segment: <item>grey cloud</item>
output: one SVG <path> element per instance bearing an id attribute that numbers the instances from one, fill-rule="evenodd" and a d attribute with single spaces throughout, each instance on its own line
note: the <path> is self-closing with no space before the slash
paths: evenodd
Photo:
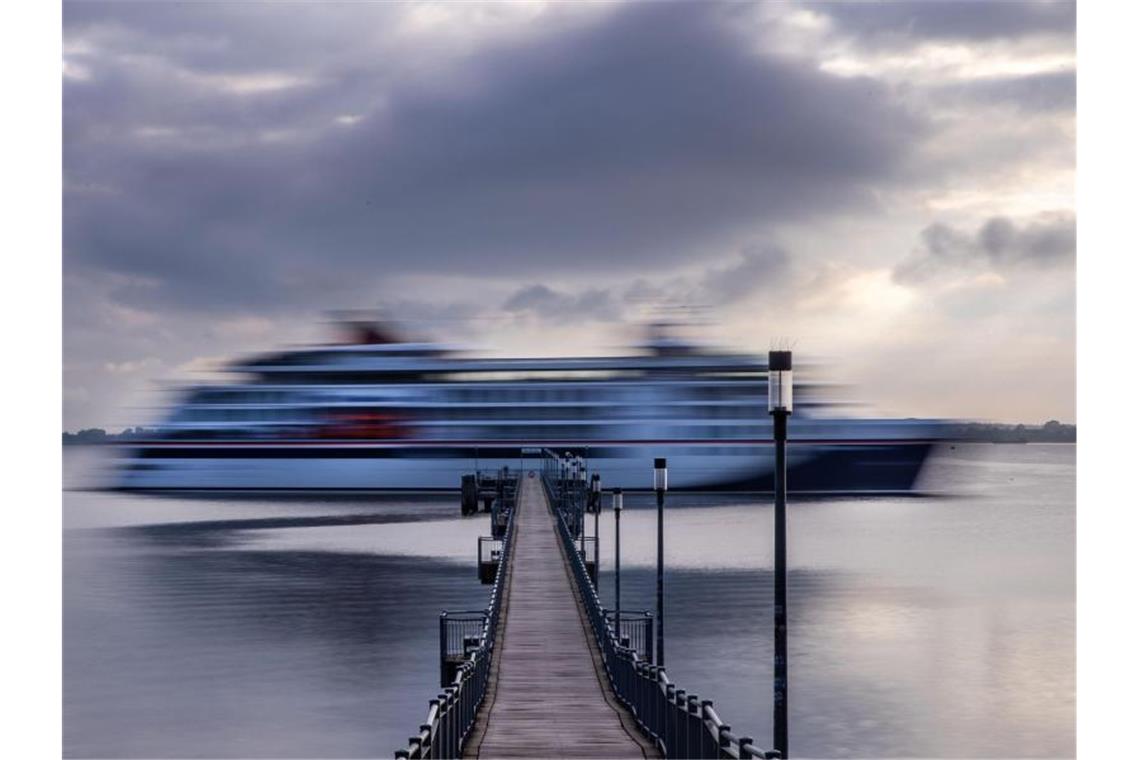
<path id="1" fill-rule="evenodd" d="M 550 9 L 515 36 L 470 46 L 447 35 L 400 38 L 401 3 L 117 3 L 69 2 L 64 5 L 65 57 L 78 68 L 64 79 L 65 354 L 70 418 L 94 425 L 120 403 L 129 384 L 102 376 L 104 365 L 155 357 L 176 368 L 192 357 L 239 354 L 276 342 L 308 339 L 313 318 L 328 308 L 384 304 L 409 324 L 448 339 L 486 339 L 498 326 L 517 320 L 564 320 L 570 312 L 617 316 L 652 303 L 707 305 L 747 301 L 749 311 L 772 307 L 776 282 L 790 293 L 809 288 L 801 279 L 831 253 L 827 245 L 792 256 L 763 246 L 723 255 L 760 230 L 776 239 L 818 225 L 832 236 L 850 216 L 877 215 L 879 199 L 907 212 L 906 188 L 985 177 L 995 167 L 1032 167 L 1043 158 L 1065 161 L 1072 139 L 1063 129 L 1052 143 L 1024 137 L 995 120 L 979 121 L 976 139 L 956 139 L 950 156 L 924 148 L 947 143 L 922 109 L 936 102 L 971 120 L 979 104 L 1000 103 L 1061 114 L 1072 104 L 1072 74 L 1013 77 L 916 93 L 863 79 L 829 76 L 810 57 L 786 59 L 763 48 L 764 35 L 732 21 L 732 6 L 711 3 L 633 4 L 563 23 Z M 822 6 L 846 35 L 872 52 L 931 39 L 991 40 L 1054 34 L 1058 50 L 1072 45 L 1071 10 L 1033 7 L 931 6 Z M 1023 268 L 1048 259 L 1058 237 L 1018 219 L 1009 230 L 932 232 L 914 256 L 918 273 L 933 267 Z M 273 321 L 274 337 L 211 336 L 209 325 L 252 314 Z M 260 76 L 298 84 L 236 92 L 224 84 Z M 574 289 L 582 271 L 599 273 L 596 289 Z M 863 252 L 836 254 L 858 268 Z"/>
<path id="2" fill-rule="evenodd" d="M 1059 71 L 1023 76 L 1003 77 L 937 87 L 933 93 L 944 106 L 948 98 L 952 98 L 966 107 L 972 104 L 993 105 L 1007 105 L 1026 112 L 1053 112 L 1072 113 L 1076 105 L 1076 71 Z"/>
<path id="3" fill-rule="evenodd" d="M 829 16 L 845 31 L 875 38 L 896 37 L 954 40 L 983 40 L 1041 35 L 1071 36 L 1075 30 L 1076 14 L 1074 2 L 1020 1 L 978 2 L 971 0 L 886 0 L 879 2 L 842 2 L 810 3 L 811 7 Z"/>
<path id="4" fill-rule="evenodd" d="M 1069 263 L 1075 251 L 1075 217 L 1068 213 L 1051 213 L 1041 215 L 1020 225 L 1005 217 L 991 217 L 972 233 L 940 223 L 931 224 L 922 231 L 919 246 L 894 269 L 893 276 L 899 282 L 921 283 L 948 271 L 981 268 L 999 271 L 1008 271 L 1020 268 L 1046 268 Z"/>
<path id="5" fill-rule="evenodd" d="M 502 310 L 516 314 L 527 314 L 543 319 L 608 320 L 619 318 L 619 309 L 611 291 L 607 289 L 590 288 L 577 293 L 571 293 L 554 289 L 542 284 L 532 284 L 521 288 L 512 293 L 502 304 Z"/>
<path id="6" fill-rule="evenodd" d="M 791 271 L 791 260 L 786 250 L 776 245 L 755 245 L 744 249 L 740 254 L 739 259 L 724 266 L 710 268 L 699 282 L 698 289 L 703 300 L 710 302 L 729 303 L 738 301 L 761 290 L 769 289 L 784 282 Z"/>
<path id="7" fill-rule="evenodd" d="M 517 289 L 502 303 L 502 310 L 513 313 L 524 313 L 544 319 L 564 319 L 571 317 L 598 320 L 616 320 L 623 316 L 623 306 L 682 307 L 698 309 L 735 303 L 788 282 L 793 270 L 791 256 L 780 246 L 755 244 L 746 247 L 728 261 L 712 264 L 695 276 L 652 280 L 641 277 L 627 283 L 617 282 L 606 288 L 590 288 L 575 292 L 555 289 L 543 284 L 533 284 Z"/>
<path id="8" fill-rule="evenodd" d="M 135 65 L 94 57 L 91 81 L 68 83 L 65 90 L 65 232 L 68 267 L 142 275 L 152 285 L 119 293 L 125 301 L 186 309 L 262 309 L 367 297 L 387 273 L 503 269 L 523 277 L 569 264 L 626 272 L 637 266 L 679 264 L 710 234 L 728 235 L 765 221 L 788 224 L 837 210 L 874 207 L 874 188 L 898 174 L 925 125 L 893 102 L 889 90 L 868 80 L 834 78 L 809 66 L 753 53 L 722 27 L 718 9 L 695 4 L 641 4 L 619 10 L 590 27 L 485 51 L 464 65 L 461 87 L 406 87 L 386 70 L 387 60 L 365 49 L 337 54 L 335 67 L 322 70 L 319 56 L 306 55 L 297 67 L 322 84 L 240 98 L 186 97 Z M 253 66 L 235 39 L 266 47 L 251 27 L 268 18 L 261 36 L 305 37 L 279 18 L 291 12 L 276 5 L 226 16 L 227 40 L 178 59 L 184 68 L 208 59 L 219 71 Z M 174 15 L 113 6 L 113 17 L 127 39 L 151 46 L 190 27 L 198 39 L 213 39 L 207 11 L 183 7 Z M 311 116 L 363 111 L 364 119 L 350 128 L 311 125 Z M 138 137 L 136 128 L 156 124 L 187 130 L 183 141 Z M 99 15 L 68 8 L 69 30 L 79 33 Z M 257 135 L 286 126 L 298 133 L 275 141 Z M 196 146 L 194 134 L 235 138 Z"/>

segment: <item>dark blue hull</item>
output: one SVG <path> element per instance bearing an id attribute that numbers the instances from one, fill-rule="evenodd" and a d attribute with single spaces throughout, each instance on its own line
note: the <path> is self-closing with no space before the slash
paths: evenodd
<path id="1" fill-rule="evenodd" d="M 787 476 L 789 493 L 857 494 L 913 492 L 925 464 L 935 445 L 932 441 L 908 443 L 863 445 L 851 444 L 827 447 L 812 446 L 816 455 L 809 460 L 789 467 Z M 774 475 L 769 473 L 720 485 L 712 490 L 770 492 L 774 490 Z"/>

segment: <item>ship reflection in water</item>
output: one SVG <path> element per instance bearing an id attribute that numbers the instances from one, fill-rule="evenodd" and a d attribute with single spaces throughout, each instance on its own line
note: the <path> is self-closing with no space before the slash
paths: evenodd
<path id="1" fill-rule="evenodd" d="M 436 344 L 406 341 L 375 323 L 348 321 L 343 342 L 281 351 L 230 364 L 235 381 L 185 389 L 153 436 L 122 450 L 113 485 L 126 489 L 299 490 L 449 489 L 457 487 L 461 473 L 518 464 L 526 448 L 545 446 L 584 454 L 607 487 L 648 488 L 650 460 L 664 456 L 670 461 L 670 486 L 675 489 L 761 491 L 772 490 L 771 422 L 767 412 L 766 362 L 761 357 L 705 349 L 671 336 L 661 324 L 634 354 L 616 357 L 503 359 L 476 358 Z M 788 461 L 790 488 L 803 493 L 897 493 L 912 490 L 932 447 L 946 429 L 939 421 L 850 417 L 851 404 L 836 397 L 835 387 L 813 378 L 810 366 L 796 375 L 796 409 Z"/>

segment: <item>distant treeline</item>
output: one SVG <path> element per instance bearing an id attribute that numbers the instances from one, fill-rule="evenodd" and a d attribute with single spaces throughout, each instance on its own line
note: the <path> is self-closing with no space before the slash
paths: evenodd
<path id="1" fill-rule="evenodd" d="M 121 433 L 109 433 L 105 430 L 100 428 L 90 428 L 81 430 L 76 433 L 63 432 L 62 441 L 64 445 L 107 443 L 117 441 L 144 438 L 152 436 L 158 431 L 141 427 L 125 428 Z"/>
<path id="2" fill-rule="evenodd" d="M 952 426 L 950 435 L 961 440 L 1000 443 L 1029 443 L 1040 442 L 1067 443 L 1076 442 L 1076 425 L 1060 423 L 1056 420 L 1051 420 L 1042 425 L 979 423 L 959 423 Z"/>

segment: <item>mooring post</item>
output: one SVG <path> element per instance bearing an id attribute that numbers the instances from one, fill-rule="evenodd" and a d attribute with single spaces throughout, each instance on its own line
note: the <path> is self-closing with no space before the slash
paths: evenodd
<path id="1" fill-rule="evenodd" d="M 664 496 L 667 489 L 667 464 L 665 458 L 656 458 L 654 464 L 654 488 L 656 493 L 657 511 L 657 578 L 656 593 L 657 610 L 656 633 L 657 640 L 655 664 L 660 667 L 664 667 L 664 598 L 663 577 L 664 567 L 663 560 L 664 538 L 663 524 L 664 516 Z"/>
<path id="2" fill-rule="evenodd" d="M 615 635 L 620 645 L 621 642 L 621 566 L 620 559 L 621 555 L 620 540 L 620 519 L 623 506 L 623 496 L 622 489 L 616 487 L 612 493 L 615 528 L 615 568 L 614 572 L 615 580 Z"/>
<path id="3" fill-rule="evenodd" d="M 773 748 L 780 752 L 782 758 L 788 758 L 788 699 L 786 511 L 787 490 L 786 471 L 787 422 L 793 408 L 792 393 L 792 355 L 790 351 L 769 351 L 768 369 L 769 412 L 772 416 L 775 451 L 774 485 L 775 493 L 774 516 L 774 636 L 773 705 Z"/>

